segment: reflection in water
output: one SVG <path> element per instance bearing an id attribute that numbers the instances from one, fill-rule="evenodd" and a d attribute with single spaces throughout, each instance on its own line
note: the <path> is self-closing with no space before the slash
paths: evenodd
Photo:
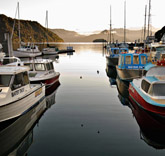
<path id="1" fill-rule="evenodd" d="M 117 74 L 116 69 L 117 68 L 111 67 L 106 64 L 106 73 L 109 78 L 110 85 L 116 85 L 116 78 Z"/>
<path id="2" fill-rule="evenodd" d="M 157 116 L 152 116 L 154 115 L 147 112 L 143 109 L 139 107 L 136 103 L 130 103 L 131 108 L 134 116 L 135 116 L 137 122 L 140 128 L 140 138 L 146 142 L 149 145 L 156 149 L 164 149 L 165 147 L 165 119 L 161 118 Z"/>
<path id="3" fill-rule="evenodd" d="M 11 123 L 11 121 L 7 123 L 8 122 L 4 122 L 0 124 L 0 156 L 3 155 L 23 155 L 27 153 L 27 151 L 33 142 L 33 130 L 34 126 L 38 123 L 41 117 L 47 109 L 51 107 L 52 104 L 55 104 L 55 97 L 56 91 L 58 87 L 60 84 L 61 83 L 57 82 L 50 88 L 49 87 L 48 96 L 44 100 L 31 110 L 16 120 Z"/>

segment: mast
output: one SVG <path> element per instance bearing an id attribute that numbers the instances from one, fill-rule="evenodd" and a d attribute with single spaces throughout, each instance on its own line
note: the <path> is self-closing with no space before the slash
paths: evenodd
<path id="1" fill-rule="evenodd" d="M 151 12 L 150 14 L 151 6 L 151 0 L 149 0 L 149 6 L 148 19 L 148 32 L 147 34 L 149 37 L 150 33 L 149 35 L 150 31 L 150 20 Z"/>
<path id="2" fill-rule="evenodd" d="M 110 39 L 110 45 L 111 43 L 111 33 L 112 29 L 111 16 L 111 4 L 110 6 L 110 37 L 109 35 Z"/>
<path id="3" fill-rule="evenodd" d="M 19 38 L 19 45 L 21 48 L 21 39 L 20 26 L 20 13 L 19 6 L 19 2 L 17 3 L 18 15 L 18 26 Z"/>
<path id="4" fill-rule="evenodd" d="M 146 33 L 146 19 L 147 9 L 147 5 L 145 5 L 145 13 L 144 26 L 144 41 L 146 37 L 146 35 L 145 37 Z"/>
<path id="5" fill-rule="evenodd" d="M 48 45 L 48 35 L 47 37 L 48 34 L 48 10 L 46 10 L 46 14 L 45 25 L 47 32 L 46 38 L 47 38 L 47 47 Z"/>
<path id="6" fill-rule="evenodd" d="M 124 3 L 124 44 L 126 41 L 126 0 Z"/>

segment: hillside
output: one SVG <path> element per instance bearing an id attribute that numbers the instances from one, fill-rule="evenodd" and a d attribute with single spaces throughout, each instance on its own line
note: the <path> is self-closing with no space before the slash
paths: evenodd
<path id="1" fill-rule="evenodd" d="M 109 40 L 109 31 L 107 30 L 102 31 L 99 33 L 86 36 L 87 35 L 81 35 L 76 32 L 72 31 L 68 31 L 63 29 L 51 29 L 51 31 L 55 33 L 62 38 L 63 38 L 64 42 L 93 42 L 93 40 L 100 39 Z M 126 33 L 126 42 L 134 42 L 136 40 L 141 40 L 143 39 L 142 30 L 128 30 L 127 28 Z M 112 41 L 114 41 L 119 40 L 117 41 L 122 42 L 124 38 L 124 32 L 123 28 L 119 28 L 117 29 L 113 29 L 112 32 Z M 155 33 L 154 31 L 153 34 Z"/>
<path id="2" fill-rule="evenodd" d="M 55 34 L 51 31 L 48 31 L 42 26 L 37 22 L 36 21 L 20 20 L 21 39 L 22 42 L 46 42 L 48 38 L 49 43 L 50 42 L 63 42 L 63 39 L 59 37 L 59 36 Z M 14 20 L 14 19 L 11 18 L 4 15 L 0 14 L 0 43 L 3 42 L 4 34 L 4 33 L 9 32 L 11 34 L 13 26 Z M 15 20 L 15 26 L 13 37 L 13 43 L 18 43 L 18 20 Z"/>

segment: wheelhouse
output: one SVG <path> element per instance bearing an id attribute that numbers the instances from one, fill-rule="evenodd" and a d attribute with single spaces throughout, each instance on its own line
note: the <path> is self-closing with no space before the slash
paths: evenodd
<path id="1" fill-rule="evenodd" d="M 34 62 L 36 63 L 29 62 L 25 62 L 24 65 L 29 67 L 30 69 L 30 71 L 47 71 L 54 70 L 53 62 L 42 62 L 44 63 L 40 62 Z"/>
<path id="2" fill-rule="evenodd" d="M 118 67 L 125 69 L 125 68 L 128 69 L 143 69 L 145 64 L 148 63 L 147 58 L 148 58 L 146 54 L 133 54 L 130 53 L 126 54 L 120 54 L 119 57 Z"/>

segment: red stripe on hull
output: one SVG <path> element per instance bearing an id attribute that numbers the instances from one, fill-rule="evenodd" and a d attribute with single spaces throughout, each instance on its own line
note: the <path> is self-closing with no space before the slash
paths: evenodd
<path id="1" fill-rule="evenodd" d="M 144 109 L 153 113 L 158 114 L 164 116 L 165 116 L 165 107 L 163 107 L 155 106 L 145 101 L 136 90 L 135 88 L 134 90 L 134 88 L 130 83 L 129 88 L 129 100 L 130 98 L 131 102 L 135 102 Z"/>
<path id="2" fill-rule="evenodd" d="M 46 87 L 47 87 L 53 84 L 58 81 L 60 75 L 61 74 L 57 75 L 58 76 L 45 80 L 40 81 L 46 85 Z"/>

